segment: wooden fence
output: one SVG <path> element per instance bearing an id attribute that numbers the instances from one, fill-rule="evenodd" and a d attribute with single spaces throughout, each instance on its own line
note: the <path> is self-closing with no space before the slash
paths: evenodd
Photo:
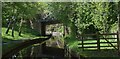
<path id="1" fill-rule="evenodd" d="M 78 47 L 79 48 L 81 48 L 83 50 L 97 50 L 106 49 L 110 48 L 111 50 L 111 48 L 114 49 L 118 50 L 119 48 L 118 44 L 119 42 L 118 33 L 108 33 L 110 34 L 107 33 L 105 34 L 82 34 L 78 36 L 80 44 L 79 42 Z M 91 47 L 91 45 L 92 45 L 92 46 Z"/>

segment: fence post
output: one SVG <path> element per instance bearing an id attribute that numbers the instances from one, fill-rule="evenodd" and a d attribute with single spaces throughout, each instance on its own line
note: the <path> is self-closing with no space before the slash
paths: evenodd
<path id="1" fill-rule="evenodd" d="M 97 34 L 97 49 L 99 52 L 100 48 L 100 43 L 99 34 L 97 32 L 96 36 Z"/>
<path id="2" fill-rule="evenodd" d="M 120 46 L 120 11 L 119 11 L 118 15 L 117 19 L 118 17 L 118 53 L 120 56 L 120 48 L 119 50 Z M 118 8 L 120 8 L 120 4 L 119 6 L 120 2 L 118 2 Z"/>
<path id="3" fill-rule="evenodd" d="M 119 51 L 119 33 L 117 31 L 117 47 Z"/>
<path id="4" fill-rule="evenodd" d="M 82 38 L 82 49 L 84 52 L 84 47 L 83 36 L 81 36 Z"/>
<path id="5" fill-rule="evenodd" d="M 119 30 L 117 34 L 117 38 L 118 50 L 118 55 L 120 55 L 120 31 Z"/>

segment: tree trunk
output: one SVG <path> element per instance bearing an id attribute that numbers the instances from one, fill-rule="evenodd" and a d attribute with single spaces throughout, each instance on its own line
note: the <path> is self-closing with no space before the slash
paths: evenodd
<path id="1" fill-rule="evenodd" d="M 65 28 L 67 34 L 69 34 L 69 30 L 67 26 Z"/>
<path id="2" fill-rule="evenodd" d="M 71 26 L 70 24 L 71 28 L 70 27 L 71 31 L 71 38 L 74 39 L 76 38 L 77 32 L 77 26 L 75 25 L 75 21 L 77 18 L 77 12 L 74 12 L 73 17 L 74 17 L 71 22 Z"/>
<path id="3" fill-rule="evenodd" d="M 12 37 L 14 37 L 14 30 L 16 21 L 13 21 L 12 32 Z"/>
<path id="4" fill-rule="evenodd" d="M 30 21 L 31 28 L 34 29 L 32 20 L 28 20 Z"/>
<path id="5" fill-rule="evenodd" d="M 69 34 L 69 30 L 67 26 L 64 26 L 64 32 L 63 36 L 64 36 Z"/>
<path id="6" fill-rule="evenodd" d="M 21 32 L 23 21 L 23 19 L 21 19 L 19 30 L 19 36 L 21 36 Z"/>
<path id="7" fill-rule="evenodd" d="M 63 30 L 63 36 L 65 36 L 65 26 L 62 27 L 64 27 Z"/>
<path id="8" fill-rule="evenodd" d="M 10 27 L 12 23 L 11 19 L 10 21 L 9 19 L 8 26 L 6 32 L 6 34 L 8 34 Z"/>
<path id="9" fill-rule="evenodd" d="M 70 34 L 72 39 L 75 39 L 76 37 L 76 30 L 75 23 L 73 21 L 71 24 L 70 30 L 71 28 L 71 30 Z"/>

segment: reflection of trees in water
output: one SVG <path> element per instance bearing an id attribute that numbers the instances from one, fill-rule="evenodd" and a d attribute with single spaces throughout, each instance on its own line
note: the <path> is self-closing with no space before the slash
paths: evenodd
<path id="1" fill-rule="evenodd" d="M 63 37 L 54 37 L 56 36 L 52 37 L 48 42 L 47 40 L 47 46 L 54 47 L 63 48 L 64 46 L 64 42 L 62 38 Z"/>
<path id="2" fill-rule="evenodd" d="M 52 34 L 53 38 L 52 36 L 51 39 L 46 42 L 47 46 L 54 47 L 63 48 L 64 47 L 63 34 L 63 24 L 53 24 L 51 25 L 47 25 L 46 28 L 46 34 Z"/>

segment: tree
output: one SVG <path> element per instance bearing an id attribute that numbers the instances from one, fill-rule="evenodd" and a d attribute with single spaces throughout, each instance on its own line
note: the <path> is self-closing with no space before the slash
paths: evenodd
<path id="1" fill-rule="evenodd" d="M 95 25 L 99 28 L 102 29 L 102 32 L 110 32 L 110 30 L 113 24 L 116 23 L 117 19 L 116 18 L 116 14 L 117 14 L 116 10 L 115 6 L 116 8 L 116 4 L 112 2 L 106 2 L 102 3 L 98 3 L 94 4 L 96 5 L 96 14 L 97 12 L 96 16 L 95 13 L 93 18 L 97 20 L 94 20 Z M 99 21 L 99 22 L 98 23 L 98 21 Z"/>
<path id="2" fill-rule="evenodd" d="M 71 29 L 71 36 L 73 36 L 75 38 L 76 35 L 73 34 L 80 33 L 85 33 L 85 29 L 89 28 L 87 29 L 91 30 L 92 29 L 88 27 L 92 25 L 93 25 L 93 26 L 96 30 L 96 32 L 101 32 L 99 33 L 106 32 L 110 32 L 111 28 L 112 28 L 111 26 L 116 23 L 117 19 L 116 18 L 117 13 L 116 10 L 118 9 L 114 8 L 117 6 L 116 3 L 112 2 L 83 2 L 85 3 L 81 2 L 76 2 L 78 3 L 74 2 L 75 3 L 71 2 L 67 3 L 66 2 L 62 3 L 64 2 L 61 2 L 57 3 L 51 3 L 48 5 L 52 8 L 50 8 L 51 12 L 54 16 L 55 17 L 58 19 L 62 21 L 65 26 L 69 26 Z M 89 32 L 93 32 L 94 30 L 93 31 L 89 31 Z"/>
<path id="3" fill-rule="evenodd" d="M 21 35 L 21 31 L 23 24 L 22 26 L 23 22 L 24 21 L 25 21 L 29 19 L 31 19 L 31 20 L 35 18 L 36 14 L 44 12 L 45 6 L 46 6 L 45 3 L 33 2 L 4 2 L 3 5 L 3 15 L 2 16 L 4 20 L 3 22 L 7 22 L 6 21 L 7 18 L 9 20 L 8 24 L 8 28 L 6 32 L 7 35 L 9 31 L 11 25 L 13 24 L 12 29 L 12 35 L 14 38 L 14 27 L 16 26 L 13 26 L 17 23 L 20 24 L 19 27 L 19 37 Z"/>

